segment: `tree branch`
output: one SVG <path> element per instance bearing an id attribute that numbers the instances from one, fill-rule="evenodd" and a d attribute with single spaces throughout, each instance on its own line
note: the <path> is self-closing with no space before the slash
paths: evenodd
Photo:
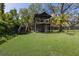
<path id="1" fill-rule="evenodd" d="M 65 8 L 63 12 L 67 11 L 73 4 L 71 4 L 69 5 L 68 6 L 66 9 Z"/>
<path id="2" fill-rule="evenodd" d="M 56 14 L 54 6 L 53 7 L 50 3 L 50 8 L 53 12 L 56 17 Z"/>
<path id="3" fill-rule="evenodd" d="M 62 3 L 61 6 L 61 14 L 65 11 L 63 10 L 64 8 L 64 3 Z"/>

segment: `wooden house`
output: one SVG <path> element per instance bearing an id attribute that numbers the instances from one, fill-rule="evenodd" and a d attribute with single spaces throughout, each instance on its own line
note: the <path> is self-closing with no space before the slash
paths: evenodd
<path id="1" fill-rule="evenodd" d="M 50 19 L 51 15 L 50 15 L 45 12 L 42 13 L 38 14 L 35 14 L 34 17 L 34 31 L 37 32 L 49 32 L 50 30 Z"/>

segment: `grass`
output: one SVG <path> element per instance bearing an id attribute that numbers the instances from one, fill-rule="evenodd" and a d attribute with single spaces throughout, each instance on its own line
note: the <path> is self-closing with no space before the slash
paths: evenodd
<path id="1" fill-rule="evenodd" d="M 58 55 L 65 56 L 79 56 L 79 31 L 75 31 L 73 34 L 73 32 L 65 33 L 35 33 L 35 32 L 28 34 L 23 35 L 19 35 L 16 37 L 10 40 L 9 40 L 3 44 L 1 45 L 0 46 L 0 55 L 5 55 L 3 56 L 7 55 L 10 56 L 8 55 L 14 56 L 18 56 L 16 55 L 21 56 L 21 55 L 26 56 L 55 56 L 53 55 L 60 56 Z"/>

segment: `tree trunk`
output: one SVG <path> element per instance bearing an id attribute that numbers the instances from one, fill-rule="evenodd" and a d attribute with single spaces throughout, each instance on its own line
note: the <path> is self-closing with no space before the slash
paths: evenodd
<path id="1" fill-rule="evenodd" d="M 63 32 L 63 26 L 60 24 L 59 28 L 59 32 Z"/>

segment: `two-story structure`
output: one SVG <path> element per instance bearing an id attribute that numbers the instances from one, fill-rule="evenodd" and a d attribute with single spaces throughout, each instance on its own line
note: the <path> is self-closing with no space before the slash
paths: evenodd
<path id="1" fill-rule="evenodd" d="M 34 31 L 37 32 L 49 32 L 50 30 L 50 23 L 51 25 L 50 20 L 51 15 L 50 15 L 45 12 L 42 13 L 38 14 L 35 14 L 34 17 Z"/>

